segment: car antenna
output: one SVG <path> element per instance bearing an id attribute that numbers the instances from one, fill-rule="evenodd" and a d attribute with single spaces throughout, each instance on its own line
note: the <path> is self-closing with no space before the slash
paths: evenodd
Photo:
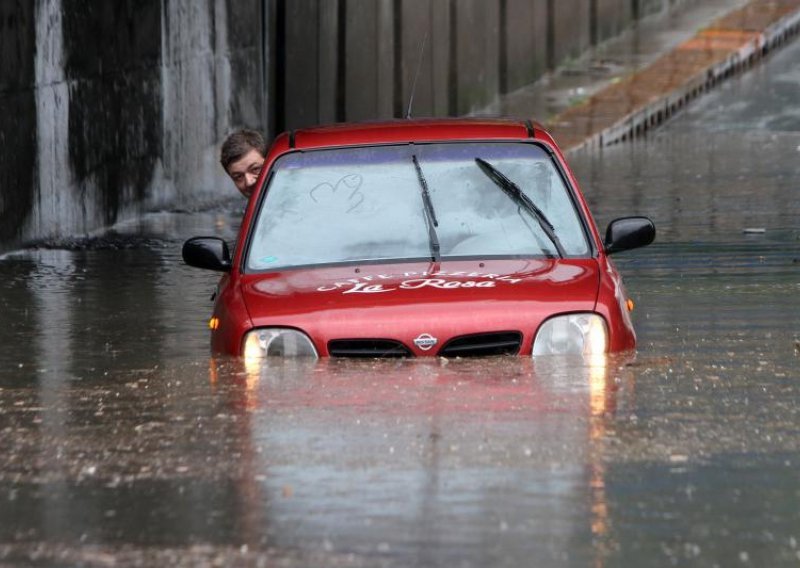
<path id="1" fill-rule="evenodd" d="M 414 96 L 421 67 L 423 59 L 425 49 L 428 38 L 428 32 L 426 32 L 420 52 L 420 55 L 411 91 L 410 98 L 407 110 L 406 119 L 412 119 L 412 108 L 413 104 Z"/>

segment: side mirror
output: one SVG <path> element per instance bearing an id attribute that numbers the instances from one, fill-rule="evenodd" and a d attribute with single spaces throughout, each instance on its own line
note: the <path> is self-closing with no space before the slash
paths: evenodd
<path id="1" fill-rule="evenodd" d="M 185 242 L 182 249 L 182 254 L 184 262 L 189 265 L 194 267 L 218 271 L 227 272 L 231 270 L 231 261 L 229 249 L 227 244 L 223 239 L 215 237 L 194 237 Z"/>
<path id="2" fill-rule="evenodd" d="M 654 241 L 656 233 L 655 227 L 652 221 L 646 217 L 627 217 L 614 220 L 610 223 L 607 229 L 604 244 L 606 254 L 610 255 L 619 252 L 641 247 L 648 245 Z"/>

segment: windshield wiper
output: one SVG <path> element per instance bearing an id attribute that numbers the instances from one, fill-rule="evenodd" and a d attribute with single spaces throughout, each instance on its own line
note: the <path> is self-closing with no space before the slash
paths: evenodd
<path id="1" fill-rule="evenodd" d="M 412 159 L 419 179 L 424 207 L 426 222 L 428 230 L 432 261 L 437 262 L 440 260 L 440 243 L 435 228 L 438 227 L 438 223 L 430 196 L 427 183 L 416 155 L 412 155 Z"/>
<path id="2" fill-rule="evenodd" d="M 537 221 L 543 231 L 554 246 L 560 258 L 565 257 L 565 252 L 552 224 L 545 215 L 521 189 L 512 181 L 488 162 L 480 158 L 475 158 L 475 161 L 483 173 L 488 177 L 499 187 L 519 206 L 523 208 L 531 214 Z"/>

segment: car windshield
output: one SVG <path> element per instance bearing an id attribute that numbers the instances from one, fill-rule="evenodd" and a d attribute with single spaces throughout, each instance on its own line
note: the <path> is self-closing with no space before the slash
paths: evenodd
<path id="1" fill-rule="evenodd" d="M 570 194 L 546 151 L 532 143 L 446 143 L 363 147 L 295 152 L 281 157 L 274 165 L 267 192 L 257 216 L 246 264 L 248 270 L 260 271 L 322 264 L 431 259 L 547 257 L 586 257 L 591 251 L 581 222 Z"/>

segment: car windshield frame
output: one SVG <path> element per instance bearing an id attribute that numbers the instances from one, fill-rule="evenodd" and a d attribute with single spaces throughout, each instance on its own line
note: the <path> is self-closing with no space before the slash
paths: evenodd
<path id="1" fill-rule="evenodd" d="M 482 254 L 449 256 L 444 254 L 436 261 L 427 253 L 417 256 L 351 259 L 261 268 L 250 266 L 250 258 L 253 251 L 253 242 L 270 193 L 270 189 L 276 177 L 276 168 L 284 158 L 291 155 L 348 150 L 388 148 L 407 148 L 410 156 L 422 148 L 434 146 L 467 145 L 528 145 L 538 147 L 547 158 L 561 186 L 558 190 L 564 191 L 568 199 L 586 246 L 585 253 L 564 255 L 563 259 L 587 259 L 596 258 L 598 250 L 587 217 L 588 213 L 578 196 L 577 191 L 560 160 L 548 145 L 538 140 L 488 139 L 490 140 L 452 140 L 424 142 L 393 142 L 345 145 L 303 149 L 293 149 L 278 155 L 271 164 L 263 183 L 254 212 L 248 225 L 239 270 L 243 274 L 255 274 L 345 266 L 415 263 L 424 262 L 446 262 L 484 260 L 559 259 L 559 254 Z M 425 202 L 420 198 L 419 212 L 422 217 L 425 213 Z M 409 157 L 409 167 L 413 168 L 414 164 Z M 421 167 L 425 167 L 424 160 Z"/>

